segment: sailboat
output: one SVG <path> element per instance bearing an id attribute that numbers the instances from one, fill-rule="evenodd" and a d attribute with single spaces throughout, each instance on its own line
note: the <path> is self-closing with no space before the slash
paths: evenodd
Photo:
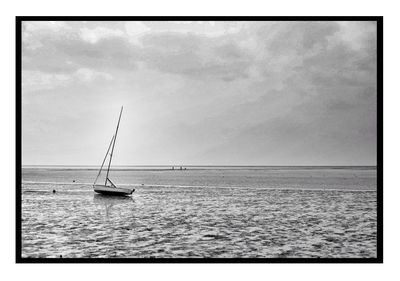
<path id="1" fill-rule="evenodd" d="M 118 187 L 109 179 L 109 175 L 112 158 L 118 131 L 122 113 L 123 107 L 121 109 L 115 134 L 113 136 L 110 143 L 103 161 L 98 174 L 95 180 L 93 185 L 94 191 L 101 194 L 110 195 L 124 196 L 132 194 L 136 190 L 133 188 L 122 188 Z M 99 178 L 108 155 L 110 155 L 106 176 L 104 184 L 96 184 L 98 179 Z M 111 147 L 111 152 L 109 151 Z"/>

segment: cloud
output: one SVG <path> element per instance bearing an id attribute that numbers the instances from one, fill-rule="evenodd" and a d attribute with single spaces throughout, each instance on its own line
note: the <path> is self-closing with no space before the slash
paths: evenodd
<path id="1" fill-rule="evenodd" d="M 53 89 L 61 87 L 65 87 L 71 84 L 76 83 L 84 83 L 104 81 L 109 81 L 113 79 L 113 76 L 107 73 L 93 70 L 86 68 L 81 68 L 76 71 L 70 74 L 53 74 L 44 72 L 36 71 L 31 71 L 27 70 L 22 72 L 22 87 L 24 92 L 30 92 L 40 90 L 46 90 Z"/>
<path id="2" fill-rule="evenodd" d="M 79 79 L 86 82 L 90 82 L 99 79 L 103 79 L 108 80 L 108 81 L 113 79 L 113 76 L 107 73 L 106 73 L 85 68 L 80 68 L 82 69 L 78 69 L 74 75 L 75 76 Z"/>
<path id="3" fill-rule="evenodd" d="M 22 24 L 22 38 L 23 38 L 22 42 L 24 47 L 31 50 L 35 50 L 39 48 L 44 46 L 40 39 L 45 36 L 51 35 L 55 35 L 61 32 L 65 32 L 70 30 L 68 26 L 65 22 L 59 21 L 24 21 Z"/>
<path id="4" fill-rule="evenodd" d="M 372 40 L 376 41 L 376 30 L 377 32 L 376 22 L 356 22 L 358 21 L 351 22 L 345 21 L 341 21 L 337 23 L 340 27 L 340 31 L 338 35 L 342 41 L 346 42 L 353 50 L 357 51 L 361 51 L 366 48 L 370 48 L 374 46 L 373 42 L 367 42 Z"/>
<path id="5" fill-rule="evenodd" d="M 24 69 L 35 70 L 46 72 L 73 72 L 80 68 L 94 68 L 101 71 L 113 69 L 116 70 L 127 70 L 135 68 L 140 54 L 138 48 L 129 43 L 126 38 L 114 36 L 107 36 L 99 37 L 94 41 L 90 42 L 82 39 L 79 33 L 70 33 L 70 34 L 51 36 L 45 36 L 41 38 L 41 41 L 46 43 L 43 46 L 35 50 L 23 49 L 23 63 Z"/>
<path id="6" fill-rule="evenodd" d="M 141 155 L 137 164 L 144 164 L 150 158 L 155 165 L 165 161 L 185 161 L 198 164 L 375 164 L 376 158 L 376 24 L 369 22 L 106 22 L 25 23 L 23 35 L 23 78 L 24 100 L 28 101 L 24 121 L 28 127 L 31 119 L 49 118 L 53 112 L 41 117 L 41 112 L 46 110 L 41 99 L 46 100 L 46 106 L 57 108 L 60 125 L 65 120 L 63 111 L 66 107 L 72 116 L 84 116 L 92 126 L 100 117 L 112 120 L 112 116 L 103 116 L 109 109 L 123 104 L 127 106 L 126 126 L 130 128 L 121 139 L 121 149 L 126 149 L 123 160 L 132 163 L 128 155 Z M 85 101 L 85 111 L 76 107 L 76 100 Z M 91 132 L 86 139 L 102 137 Z M 81 128 L 80 134 L 85 135 L 85 128 Z M 65 138 L 70 139 L 66 132 Z M 59 139 L 66 146 L 70 146 Z"/>
<path id="7" fill-rule="evenodd" d="M 73 28 L 64 24 L 52 26 L 52 24 L 33 25 L 27 24 L 26 35 L 24 39 L 23 62 L 25 70 L 35 70 L 52 73 L 70 73 L 80 68 L 96 68 L 100 70 L 112 68 L 116 70 L 133 70 L 139 65 L 159 70 L 163 72 L 184 75 L 193 79 L 218 79 L 229 81 L 247 77 L 250 65 L 249 58 L 244 49 L 222 34 L 237 32 L 240 25 L 224 24 L 220 26 L 223 31 L 217 37 L 208 37 L 209 33 L 198 27 L 208 27 L 205 29 L 215 30 L 212 23 L 199 23 L 189 24 L 184 33 L 180 28 L 174 32 L 166 32 L 159 28 L 151 28 L 140 22 L 126 22 L 123 29 L 99 26 L 90 28 L 86 27 Z M 158 31 L 152 33 L 153 29 Z M 185 25 L 180 23 L 175 25 Z"/>
<path id="8" fill-rule="evenodd" d="M 277 31 L 269 25 L 259 26 L 252 32 L 257 34 L 257 46 L 264 46 L 257 54 L 251 53 L 251 48 L 236 48 L 244 45 L 232 45 L 220 52 L 227 58 L 246 58 L 251 70 L 244 78 L 243 82 L 252 81 L 247 87 L 247 91 L 235 100 L 225 98 L 224 103 L 229 104 L 225 109 L 211 113 L 212 103 L 202 108 L 208 112 L 209 118 L 176 128 L 175 131 L 182 131 L 172 143 L 185 136 L 197 136 L 187 141 L 192 143 L 201 138 L 204 151 L 195 153 L 191 157 L 201 159 L 218 159 L 212 164 L 226 164 L 239 162 L 281 164 L 290 163 L 294 165 L 309 164 L 351 164 L 376 163 L 376 69 L 375 50 L 376 40 L 375 33 L 368 32 L 362 36 L 362 47 L 355 49 L 353 43 L 343 39 L 343 27 L 333 21 L 322 25 L 318 23 L 306 24 L 296 23 L 278 24 Z M 212 68 L 206 69 L 203 65 L 202 69 L 212 77 L 218 77 L 217 73 L 226 71 L 222 68 L 214 72 Z M 231 93 L 241 91 L 238 83 Z M 209 43 L 209 50 L 216 50 L 215 45 Z M 190 74 L 201 78 L 200 71 Z M 235 69 L 231 63 L 227 69 L 231 71 Z M 205 140 L 215 138 L 211 143 Z M 223 132 L 224 137 L 216 132 Z M 188 69 L 180 69 L 183 73 Z M 246 66 L 238 67 L 243 70 Z"/>
<path id="9" fill-rule="evenodd" d="M 144 55 L 143 60 L 149 67 L 157 69 L 162 72 L 173 73 L 179 75 L 184 75 L 191 79 L 199 79 L 203 80 L 208 79 L 219 79 L 229 81 L 247 77 L 251 61 L 250 56 L 234 42 L 229 40 L 223 39 L 218 40 L 202 36 L 191 34 L 166 33 L 143 35 L 142 42 Z"/>
<path id="10" fill-rule="evenodd" d="M 69 75 L 61 74 L 55 74 L 43 73 L 36 71 L 31 71 L 27 70 L 22 72 L 22 88 L 23 92 L 33 91 L 47 89 L 51 89 L 57 87 L 63 86 L 70 82 L 71 78 Z"/>
<path id="11" fill-rule="evenodd" d="M 41 32 L 45 31 L 58 32 L 64 29 L 68 29 L 68 25 L 65 22 L 61 21 L 24 21 L 23 24 L 23 28 L 24 32 L 28 33 Z"/>
<path id="12" fill-rule="evenodd" d="M 83 40 L 93 44 L 98 42 L 99 40 L 112 37 L 121 37 L 125 34 L 121 30 L 102 27 L 97 27 L 93 29 L 90 29 L 85 27 L 80 29 L 80 35 Z"/>
<path id="13" fill-rule="evenodd" d="M 140 42 L 139 38 L 150 31 L 151 29 L 145 24 L 141 22 L 136 21 L 132 21 L 130 22 L 126 22 L 125 25 L 125 30 L 128 37 L 129 42 L 130 42 L 137 45 L 141 43 Z"/>
<path id="14" fill-rule="evenodd" d="M 245 22 L 241 22 L 219 21 L 171 21 L 162 25 L 164 26 L 158 30 L 165 31 L 170 31 L 172 30 L 177 33 L 187 34 L 191 34 L 205 36 L 213 38 L 228 35 L 237 33 L 248 24 Z"/>

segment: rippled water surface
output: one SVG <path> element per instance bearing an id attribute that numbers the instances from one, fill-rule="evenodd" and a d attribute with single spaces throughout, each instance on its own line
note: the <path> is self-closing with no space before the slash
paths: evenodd
<path id="1" fill-rule="evenodd" d="M 96 177 L 96 170 L 78 169 L 23 169 L 22 202 L 22 257 L 29 257 L 120 257 L 143 258 L 238 257 L 376 257 L 376 170 L 371 168 L 279 169 L 208 169 L 179 171 L 122 169 L 118 171 L 112 171 L 112 179 L 120 186 L 134 185 L 136 190 L 131 197 L 118 198 L 94 194 L 89 183 Z"/>

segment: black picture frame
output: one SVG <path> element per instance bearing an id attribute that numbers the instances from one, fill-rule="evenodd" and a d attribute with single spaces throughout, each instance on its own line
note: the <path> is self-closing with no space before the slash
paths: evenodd
<path id="1" fill-rule="evenodd" d="M 181 16 L 170 16 L 166 17 L 154 16 L 35 16 L 16 16 L 16 23 L 16 117 L 16 165 L 15 169 L 16 179 L 15 208 L 16 238 L 15 251 L 16 263 L 383 263 L 383 16 L 264 16 L 197 16 L 193 17 Z M 22 21 L 140 21 L 145 21 L 260 21 L 375 21 L 377 25 L 377 144 L 377 242 L 377 257 L 371 258 L 61 258 L 28 258 L 22 257 L 21 209 L 22 161 L 21 151 L 22 147 L 22 95 L 21 91 L 22 73 Z"/>

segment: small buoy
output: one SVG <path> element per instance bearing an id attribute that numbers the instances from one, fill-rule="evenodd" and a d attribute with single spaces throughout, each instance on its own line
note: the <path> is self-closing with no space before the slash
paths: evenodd
<path id="1" fill-rule="evenodd" d="M 56 190 L 54 190 L 51 192 L 56 193 Z"/>
<path id="2" fill-rule="evenodd" d="M 72 181 L 75 182 L 75 180 Z"/>

